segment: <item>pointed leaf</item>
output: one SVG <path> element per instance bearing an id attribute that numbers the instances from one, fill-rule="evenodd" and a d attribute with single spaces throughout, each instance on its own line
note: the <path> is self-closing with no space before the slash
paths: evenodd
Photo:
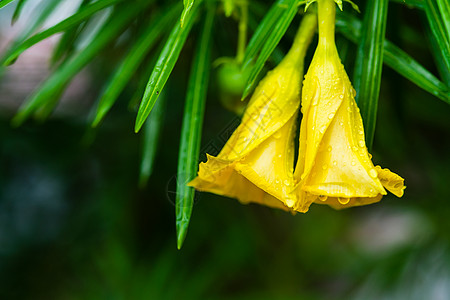
<path id="1" fill-rule="evenodd" d="M 207 92 L 209 76 L 211 66 L 210 61 L 211 52 L 212 30 L 214 21 L 215 7 L 209 7 L 194 56 L 189 82 L 187 95 L 185 104 L 178 162 L 177 178 L 176 211 L 177 247 L 180 249 L 185 239 L 191 217 L 195 190 L 187 185 L 196 175 L 198 168 L 198 160 L 199 154 L 204 110 Z"/>
<path id="2" fill-rule="evenodd" d="M 97 53 L 105 47 L 119 35 L 127 24 L 134 19 L 136 15 L 142 11 L 144 3 L 140 5 L 135 5 L 112 15 L 109 21 L 105 24 L 91 44 L 75 55 L 68 61 L 56 70 L 22 106 L 13 120 L 13 125 L 19 125 L 24 121 L 34 112 L 41 107 L 48 104 L 53 99 L 62 92 L 73 77 L 98 54 Z"/>
<path id="3" fill-rule="evenodd" d="M 142 126 L 155 103 L 174 67 L 195 20 L 195 18 L 199 10 L 199 3 L 193 6 L 191 13 L 187 15 L 183 27 L 178 22 L 174 27 L 160 55 L 156 65 L 149 80 L 140 105 L 135 126 L 135 132 L 138 132 Z"/>
<path id="4" fill-rule="evenodd" d="M 89 18 L 92 15 L 98 11 L 119 2 L 124 0 L 99 0 L 87 6 L 83 10 L 78 12 L 57 24 L 51 27 L 46 30 L 35 35 L 26 40 L 22 43 L 14 48 L 11 53 L 7 58 L 4 63 L 6 65 L 13 63 L 22 52 L 39 42 L 47 38 L 56 33 L 61 32 L 70 28 Z"/>
<path id="5" fill-rule="evenodd" d="M 93 128 L 98 125 L 112 106 L 130 79 L 144 59 L 149 51 L 158 40 L 164 30 L 175 18 L 179 12 L 179 5 L 174 5 L 163 12 L 155 19 L 150 22 L 138 41 L 134 45 L 124 60 L 116 70 L 112 78 L 107 85 L 107 87 L 100 100 L 99 103 L 95 119 L 92 124 Z"/>
<path id="6" fill-rule="evenodd" d="M 20 16 L 20 15 L 25 3 L 28 1 L 26 0 L 19 0 L 16 7 L 12 17 L 11 24 L 14 24 Z"/>

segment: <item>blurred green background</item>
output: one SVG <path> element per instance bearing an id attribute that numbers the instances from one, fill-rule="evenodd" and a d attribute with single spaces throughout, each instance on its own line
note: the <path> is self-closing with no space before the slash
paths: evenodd
<path id="1" fill-rule="evenodd" d="M 194 44 L 189 38 L 166 88 L 166 108 L 163 118 L 161 137 L 153 172 L 146 188 L 138 188 L 142 135 L 133 133 L 136 112 L 128 109 L 128 101 L 133 95 L 142 72 L 130 83 L 100 127 L 94 130 L 86 124 L 92 105 L 127 45 L 119 42 L 99 56 L 79 75 L 50 119 L 45 122 L 30 121 L 17 128 L 10 127 L 11 119 L 20 104 L 47 72 L 45 49 L 31 48 L 27 57 L 21 57 L 12 67 L 2 69 L 3 77 L 0 86 L 0 299 L 431 299 L 450 299 L 450 106 L 427 93 L 385 66 L 383 70 L 377 125 L 372 153 L 374 163 L 390 169 L 404 177 L 407 187 L 404 198 L 399 199 L 389 194 L 379 204 L 340 211 L 314 204 L 308 213 L 295 215 L 254 205 L 241 205 L 238 201 L 204 193 L 197 193 L 188 235 L 182 250 L 176 250 L 174 203 L 180 130 L 189 71 Z M 431 71 L 438 75 L 427 38 L 423 12 L 391 2 L 386 36 Z M 224 135 L 238 125 L 237 117 L 222 107 L 214 68 L 208 94 L 202 140 L 201 160 L 205 151 L 215 154 L 225 142 Z M 234 55 L 237 23 L 220 15 L 216 21 L 217 31 L 214 58 Z M 0 33 L 4 48 L 13 29 L 9 24 L 14 9 L 12 5 L 0 11 Z M 343 61 L 351 77 L 356 49 L 338 34 L 338 47 L 344 56 Z M 299 20 L 295 20 L 279 47 L 282 52 L 287 50 Z M 230 46 L 220 39 L 221 35 L 230 37 Z"/>

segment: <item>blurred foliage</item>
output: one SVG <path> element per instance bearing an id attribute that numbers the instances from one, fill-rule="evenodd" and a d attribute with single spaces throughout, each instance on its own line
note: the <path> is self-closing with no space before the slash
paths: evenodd
<path id="1" fill-rule="evenodd" d="M 403 299 L 448 299 L 450 295 L 450 185 L 450 114 L 446 57 L 448 41 L 448 16 L 437 13 L 444 10 L 446 1 L 390 1 L 386 22 L 386 35 L 373 146 L 374 162 L 382 162 L 403 176 L 408 187 L 404 198 L 385 197 L 380 204 L 337 212 L 324 206 L 313 206 L 308 214 L 294 216 L 255 205 L 243 206 L 236 201 L 209 194 L 192 193 L 193 213 L 188 237 L 182 250 L 176 250 L 175 215 L 179 147 L 190 73 L 195 74 L 192 65 L 200 39 L 208 5 L 215 5 L 212 59 L 231 57 L 230 65 L 242 63 L 249 74 L 272 68 L 289 46 L 301 17 L 294 14 L 288 24 L 277 24 L 277 19 L 287 21 L 293 1 L 249 1 L 249 43 L 241 63 L 234 61 L 238 46 L 239 19 L 242 12 L 233 1 L 133 1 L 132 5 L 119 0 L 81 1 L 71 17 L 51 24 L 45 23 L 63 0 L 42 1 L 32 13 L 25 14 L 32 1 L 0 1 L 0 20 L 10 19 L 27 24 L 3 54 L 3 62 L 14 62 L 18 54 L 50 33 L 64 32 L 54 48 L 50 78 L 37 88 L 15 118 L 22 126 L 13 129 L 10 124 L 16 108 L 5 105 L 7 87 L 0 85 L 0 244 L 0 299 Z M 208 87 L 201 88 L 207 95 L 201 142 L 197 136 L 201 161 L 205 152 L 216 155 L 240 119 L 223 108 L 220 97 L 224 85 L 217 73 L 222 68 L 212 68 Z M 362 16 L 344 4 L 344 12 L 338 14 L 338 49 L 351 78 L 355 69 L 358 46 L 369 30 L 361 30 Z M 150 77 L 165 75 L 163 98 L 159 99 L 140 133 L 132 133 L 138 106 Z M 64 114 L 64 91 L 81 70 L 89 71 L 88 104 L 69 117 Z M 90 129 L 100 102 L 108 105 L 102 124 Z M 173 37 L 184 39 L 179 46 L 164 46 Z M 186 8 L 183 27 L 179 24 L 184 2 Z M 25 121 L 31 115 L 47 122 Z M 139 175 L 143 183 L 148 177 L 148 185 L 138 188 Z M 13 66 L 0 70 L 6 78 Z M 364 15 L 366 5 L 355 1 Z M 172 64 L 168 70 L 153 66 Z M 162 91 L 147 86 L 150 94 Z M 1 34 L 11 29 L 2 27 Z M 159 133 L 150 129 L 157 126 Z"/>

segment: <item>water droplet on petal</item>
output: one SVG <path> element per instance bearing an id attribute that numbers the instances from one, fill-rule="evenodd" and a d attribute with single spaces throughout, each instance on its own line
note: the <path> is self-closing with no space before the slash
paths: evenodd
<path id="1" fill-rule="evenodd" d="M 368 152 L 369 159 L 372 159 L 372 155 L 369 153 Z"/>
<path id="2" fill-rule="evenodd" d="M 378 174 L 376 170 L 375 169 L 371 169 L 369 172 L 370 177 L 375 178 L 377 178 Z"/>
<path id="3" fill-rule="evenodd" d="M 342 121 L 338 124 L 341 126 L 345 125 L 344 124 Z"/>
<path id="4" fill-rule="evenodd" d="M 350 199 L 351 198 L 342 198 L 338 197 L 337 199 L 340 204 L 345 205 L 349 203 Z"/>
<path id="5" fill-rule="evenodd" d="M 294 200 L 290 199 L 288 199 L 286 200 L 286 204 L 288 207 L 292 207 L 294 204 Z"/>
<path id="6" fill-rule="evenodd" d="M 360 147 L 364 147 L 365 145 L 365 144 L 364 140 L 360 140 L 358 143 L 358 144 Z"/>
<path id="7" fill-rule="evenodd" d="M 370 189 L 369 192 L 372 193 L 374 192 L 374 189 Z"/>
<path id="8" fill-rule="evenodd" d="M 324 164 L 322 167 L 323 170 L 326 170 L 328 168 L 327 164 Z"/>
<path id="9" fill-rule="evenodd" d="M 290 186 L 290 182 L 287 180 L 285 180 L 284 183 L 286 186 Z"/>
<path id="10" fill-rule="evenodd" d="M 327 151 L 330 152 L 332 151 L 332 147 L 330 146 L 328 146 Z"/>
<path id="11" fill-rule="evenodd" d="M 336 166 L 337 165 L 337 161 L 333 161 L 333 165 Z"/>
<path id="12" fill-rule="evenodd" d="M 275 182 L 277 184 L 279 184 L 280 182 L 277 178 Z"/>
<path id="13" fill-rule="evenodd" d="M 278 158 L 282 158 L 282 155 L 280 154 L 279 153 Z"/>
<path id="14" fill-rule="evenodd" d="M 344 95 L 342 94 L 338 96 L 340 97 L 338 98 L 343 99 L 344 97 Z"/>
<path id="15" fill-rule="evenodd" d="M 325 195 L 319 195 L 318 198 L 320 201 L 326 201 L 328 197 Z"/>
<path id="16" fill-rule="evenodd" d="M 334 115 L 334 113 L 330 113 L 328 116 L 328 117 L 330 120 L 333 119 Z"/>
<path id="17" fill-rule="evenodd" d="M 352 166 L 355 166 L 356 164 L 355 160 L 354 162 L 353 160 L 351 163 Z"/>
<path id="18" fill-rule="evenodd" d="M 353 151 L 357 152 L 359 150 L 358 147 L 354 146 L 352 148 Z"/>

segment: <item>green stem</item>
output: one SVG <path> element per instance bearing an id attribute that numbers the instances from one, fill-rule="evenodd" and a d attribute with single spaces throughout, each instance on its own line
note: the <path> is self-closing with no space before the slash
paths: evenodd
<path id="1" fill-rule="evenodd" d="M 318 0 L 318 15 L 319 23 L 318 21 L 319 31 L 319 43 L 324 44 L 331 45 L 335 45 L 335 16 L 336 6 L 334 0 Z"/>

